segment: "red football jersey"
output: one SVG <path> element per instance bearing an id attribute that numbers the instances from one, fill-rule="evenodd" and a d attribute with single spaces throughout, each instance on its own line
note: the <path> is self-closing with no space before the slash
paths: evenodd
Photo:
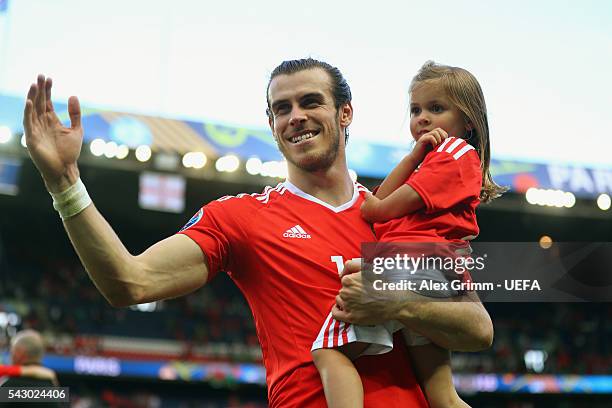
<path id="1" fill-rule="evenodd" d="M 411 186 L 419 195 L 425 203 L 425 207 L 414 213 L 382 223 L 376 223 L 373 228 L 379 240 L 383 242 L 423 242 L 458 241 L 464 238 L 477 236 L 479 232 L 475 211 L 480 202 L 479 198 L 482 185 L 482 173 L 479 157 L 475 149 L 461 138 L 449 137 L 439 146 L 427 154 L 419 168 L 412 173 L 405 183 Z"/>
<path id="2" fill-rule="evenodd" d="M 20 376 L 21 374 L 21 367 L 19 366 L 8 366 L 0 365 L 0 376 L 5 376 L 3 375 L 10 376 Z"/>
<path id="3" fill-rule="evenodd" d="M 361 242 L 376 240 L 370 227 L 361 217 L 360 208 L 366 189 L 356 183 L 352 199 L 344 205 L 334 207 L 300 190 L 287 180 L 274 188 L 269 187 L 262 193 L 223 197 L 203 207 L 192 219 L 181 232 L 192 239 L 200 246 L 208 261 L 210 280 L 220 271 L 226 271 L 243 293 L 252 310 L 266 370 L 270 407 L 326 407 L 325 399 L 319 375 L 312 361 L 311 346 L 340 288 L 339 271 L 346 260 L 360 257 Z M 355 364 L 361 374 L 365 392 L 365 407 L 427 407 L 426 402 L 413 374 L 405 346 L 397 346 L 392 352 L 379 356 L 365 356 L 356 360 Z"/>

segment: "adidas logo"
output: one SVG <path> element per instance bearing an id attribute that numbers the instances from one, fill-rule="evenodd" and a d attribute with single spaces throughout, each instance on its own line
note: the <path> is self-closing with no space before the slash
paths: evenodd
<path id="1" fill-rule="evenodd" d="M 285 232 L 284 231 L 283 237 L 288 238 L 293 238 L 310 239 L 311 235 L 306 232 L 300 225 L 295 225 L 295 226 L 289 229 Z"/>

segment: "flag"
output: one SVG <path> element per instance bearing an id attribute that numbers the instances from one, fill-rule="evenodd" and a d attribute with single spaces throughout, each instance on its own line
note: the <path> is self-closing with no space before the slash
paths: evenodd
<path id="1" fill-rule="evenodd" d="M 181 213 L 184 209 L 185 205 L 185 179 L 181 176 L 148 172 L 144 172 L 140 174 L 139 191 L 139 204 L 141 208 L 177 213 Z"/>

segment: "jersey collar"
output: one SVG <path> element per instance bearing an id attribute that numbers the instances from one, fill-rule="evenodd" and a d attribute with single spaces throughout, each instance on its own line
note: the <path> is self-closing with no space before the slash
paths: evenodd
<path id="1" fill-rule="evenodd" d="M 298 196 L 315 203 L 323 206 L 327 208 L 336 213 L 341 212 L 352 207 L 357 200 L 359 196 L 359 192 L 357 186 L 353 183 L 353 195 L 351 199 L 347 202 L 339 206 L 335 207 L 303 191 L 289 181 L 287 180 L 282 183 L 288 191 Z"/>

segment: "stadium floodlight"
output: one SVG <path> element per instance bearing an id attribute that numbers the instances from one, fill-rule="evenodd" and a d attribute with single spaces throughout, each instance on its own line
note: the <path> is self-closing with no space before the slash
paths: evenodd
<path id="1" fill-rule="evenodd" d="M 351 179 L 354 182 L 356 182 L 358 177 L 357 173 L 353 169 L 349 169 L 348 171 Z"/>
<path id="2" fill-rule="evenodd" d="M 274 162 L 272 161 L 267 161 L 262 163 L 262 168 L 261 166 L 260 174 L 265 177 L 272 177 Z"/>
<path id="3" fill-rule="evenodd" d="M 286 161 L 284 160 L 279 162 L 278 163 L 278 169 L 276 177 L 286 179 L 288 175 L 288 166 Z"/>
<path id="4" fill-rule="evenodd" d="M 182 159 L 182 163 L 184 167 L 189 168 L 200 169 L 205 166 L 207 162 L 207 158 L 204 152 L 187 152 Z"/>
<path id="5" fill-rule="evenodd" d="M 558 190 L 546 190 L 546 195 L 547 199 L 545 203 L 545 205 L 551 206 L 558 207 L 558 208 L 563 207 L 564 201 L 564 199 L 563 192 Z"/>
<path id="6" fill-rule="evenodd" d="M 607 194 L 603 193 L 598 196 L 597 200 L 597 204 L 600 209 L 604 211 L 605 211 L 611 208 L 612 202 L 611 197 Z"/>
<path id="7" fill-rule="evenodd" d="M 135 155 L 138 161 L 142 162 L 146 162 L 150 159 L 152 154 L 151 149 L 148 145 L 141 145 L 137 147 L 135 151 Z"/>
<path id="8" fill-rule="evenodd" d="M 267 161 L 262 164 L 262 168 L 260 174 L 265 177 L 286 178 L 288 170 L 286 161 Z"/>
<path id="9" fill-rule="evenodd" d="M 186 154 L 188 165 L 190 166 L 185 166 L 187 167 L 191 167 L 195 169 L 199 169 L 203 168 L 206 164 L 208 159 L 204 152 L 190 152 Z M 185 164 L 185 159 L 183 163 Z"/>
<path id="10" fill-rule="evenodd" d="M 527 202 L 533 205 L 556 207 L 560 208 L 565 207 L 570 208 L 574 206 L 576 202 L 575 196 L 570 192 L 565 192 L 561 190 L 544 189 L 532 188 L 534 187 L 528 189 L 525 195 Z"/>
<path id="11" fill-rule="evenodd" d="M 131 306 L 130 307 L 132 310 L 144 312 L 154 312 L 157 308 L 157 303 L 155 302 L 151 302 L 147 303 L 144 303 Z"/>
<path id="12" fill-rule="evenodd" d="M 552 205 L 556 207 L 569 207 L 573 206 L 572 202 L 572 198 L 568 195 L 572 193 L 567 193 L 560 190 L 553 190 L 553 196 Z M 574 202 L 575 204 L 575 200 L 574 198 Z"/>
<path id="13" fill-rule="evenodd" d="M 539 189 L 532 187 L 527 190 L 525 195 L 526 199 L 529 204 L 535 205 L 538 201 Z"/>
<path id="14" fill-rule="evenodd" d="M 573 193 L 569 192 L 564 192 L 563 195 L 564 195 L 564 199 L 563 206 L 570 208 L 574 206 L 576 202 L 576 199 Z"/>
<path id="15" fill-rule="evenodd" d="M 22 136 L 20 142 L 23 147 L 26 148 L 27 148 L 26 138 L 25 134 L 23 135 Z"/>
<path id="16" fill-rule="evenodd" d="M 201 169 L 202 168 L 206 165 L 207 161 L 207 156 L 202 152 L 194 152 L 193 158 L 194 162 L 193 164 L 193 168 L 197 169 Z"/>
<path id="17" fill-rule="evenodd" d="M 118 147 L 117 143 L 113 141 L 112 141 L 105 143 L 104 152 L 104 156 L 108 158 L 112 158 L 116 156 Z"/>
<path id="18" fill-rule="evenodd" d="M 207 158 L 204 152 L 193 152 L 192 159 L 192 167 L 196 169 L 200 169 L 204 167 L 205 166 L 207 162 Z"/>
<path id="19" fill-rule="evenodd" d="M 17 314 L 13 312 L 0 312 L 0 328 L 6 329 L 8 325 L 9 326 L 17 326 L 21 324 L 21 317 Z"/>
<path id="20" fill-rule="evenodd" d="M 539 189 L 537 191 L 536 204 L 541 206 L 545 206 L 550 201 L 552 197 L 551 198 L 552 195 L 549 190 Z"/>
<path id="21" fill-rule="evenodd" d="M 0 144 L 8 143 L 12 138 L 12 132 L 10 128 L 6 126 L 0 126 Z"/>
<path id="22" fill-rule="evenodd" d="M 188 152 L 184 154 L 182 158 L 182 163 L 185 168 L 191 168 L 192 166 L 192 158 L 193 152 Z"/>
<path id="23" fill-rule="evenodd" d="M 262 170 L 263 164 L 261 160 L 256 157 L 252 157 L 247 160 L 245 165 L 246 169 L 246 170 L 249 174 L 254 175 L 260 174 L 261 170 Z"/>
<path id="24" fill-rule="evenodd" d="M 230 154 L 230 155 L 223 156 L 218 159 L 215 164 L 215 168 L 220 172 L 233 172 L 237 170 L 240 164 L 238 157 Z"/>
<path id="25" fill-rule="evenodd" d="M 526 368 L 538 373 L 542 372 L 544 368 L 548 355 L 547 355 L 546 351 L 540 350 L 527 350 L 524 355 L 524 360 Z"/>
<path id="26" fill-rule="evenodd" d="M 539 242 L 540 247 L 544 249 L 549 249 L 552 245 L 553 241 L 551 237 L 546 235 L 542 235 L 544 236 L 540 237 Z"/>
<path id="27" fill-rule="evenodd" d="M 106 143 L 103 139 L 97 138 L 90 143 L 90 150 L 93 155 L 97 157 L 101 156 L 105 153 Z"/>
<path id="28" fill-rule="evenodd" d="M 122 144 L 117 147 L 117 150 L 115 156 L 116 158 L 121 160 L 126 158 L 127 157 L 129 153 L 129 149 L 128 146 Z"/>

